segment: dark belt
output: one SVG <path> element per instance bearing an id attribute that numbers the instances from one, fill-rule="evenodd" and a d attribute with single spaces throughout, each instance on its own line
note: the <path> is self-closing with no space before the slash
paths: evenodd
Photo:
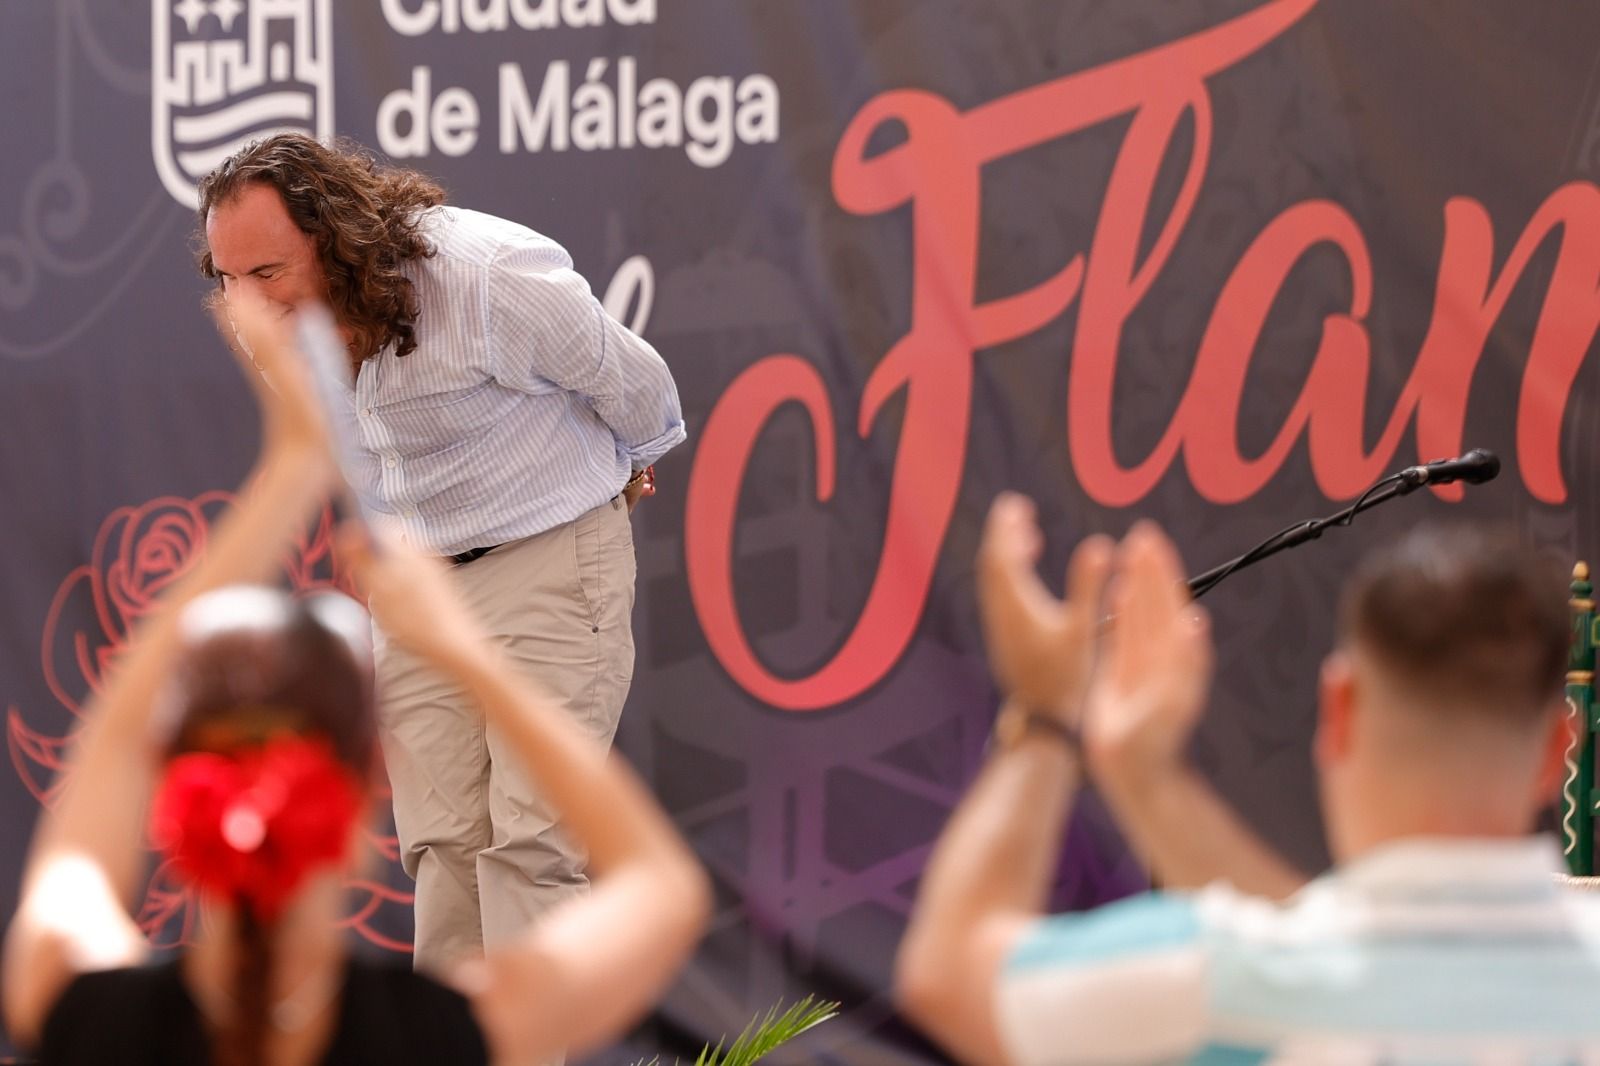
<path id="1" fill-rule="evenodd" d="M 503 545 L 496 544 L 487 546 L 472 548 L 458 554 L 443 556 L 443 559 L 455 565 L 464 565 L 477 559 Z M 609 502 L 614 504 L 620 499 L 622 494 L 618 492 Z"/>
<path id="2" fill-rule="evenodd" d="M 454 565 L 462 565 L 472 562 L 502 545 L 497 544 L 488 546 L 472 548 L 460 553 L 443 557 Z"/>

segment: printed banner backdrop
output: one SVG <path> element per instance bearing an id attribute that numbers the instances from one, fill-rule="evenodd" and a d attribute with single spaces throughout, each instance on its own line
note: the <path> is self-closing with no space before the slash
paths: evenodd
<path id="1" fill-rule="evenodd" d="M 59 0 L 0 8 L 0 427 L 0 692 L 11 767 L 0 775 L 0 906 L 10 913 L 27 836 L 83 705 L 153 599 L 200 554 L 257 444 L 249 394 L 203 317 L 192 251 L 194 181 L 235 146 L 276 125 L 350 136 L 441 179 L 455 202 L 519 220 L 564 242 L 609 309 L 655 343 L 676 373 L 691 438 L 658 465 L 660 493 L 639 510 L 638 661 L 618 746 L 646 775 L 715 876 L 720 900 L 710 936 L 659 1012 L 601 1063 L 693 1052 L 775 1002 L 815 991 L 845 1004 L 788 1061 L 930 1063 L 940 1056 L 895 1019 L 885 991 L 894 949 L 931 842 L 977 766 L 995 703 L 975 622 L 970 562 L 987 501 L 1009 486 L 1039 499 L 1055 574 L 1076 538 L 1152 516 L 1173 531 L 1194 571 L 1227 559 L 1289 522 L 1335 510 L 1391 469 L 1484 446 L 1505 461 L 1497 482 L 1412 496 L 1231 580 L 1211 596 L 1220 669 L 1195 759 L 1270 840 L 1312 870 L 1325 863 L 1307 747 L 1336 586 L 1362 549 L 1424 519 L 1496 518 L 1573 557 L 1597 551 L 1594 336 L 1600 319 L 1600 7 L 1497 0 L 1338 4 L 1313 0 L 804 0 L 119 0 Z M 1055 897 L 1082 907 L 1139 888 L 1142 874 L 1092 798 L 1074 819 Z M 350 926 L 376 950 L 406 950 L 410 888 L 378 830 L 369 881 L 353 886 Z M 193 927 L 191 902 L 157 870 L 139 917 L 161 944 L 180 943 Z M 324 522 L 285 563 L 296 589 L 339 584 Z"/>

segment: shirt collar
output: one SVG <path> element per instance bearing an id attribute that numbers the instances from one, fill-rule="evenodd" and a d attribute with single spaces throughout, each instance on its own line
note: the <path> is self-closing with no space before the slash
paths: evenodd
<path id="1" fill-rule="evenodd" d="M 1343 890 L 1376 896 L 1408 895 L 1433 892 L 1480 897 L 1554 893 L 1559 890 L 1554 875 L 1564 868 L 1554 839 L 1541 835 L 1516 838 L 1476 838 L 1442 837 L 1416 838 L 1385 844 L 1340 867 L 1334 875 Z"/>

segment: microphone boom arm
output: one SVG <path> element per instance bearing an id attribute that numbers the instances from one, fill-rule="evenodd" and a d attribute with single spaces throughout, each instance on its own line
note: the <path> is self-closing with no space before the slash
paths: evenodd
<path id="1" fill-rule="evenodd" d="M 1405 476 L 1403 472 L 1384 478 L 1369 488 L 1350 506 L 1332 515 L 1298 523 L 1278 532 L 1237 558 L 1191 577 L 1187 582 L 1192 596 L 1197 599 L 1229 576 L 1277 553 L 1318 538 L 1330 527 L 1349 525 L 1357 514 L 1397 497 L 1407 495 L 1425 483 Z"/>

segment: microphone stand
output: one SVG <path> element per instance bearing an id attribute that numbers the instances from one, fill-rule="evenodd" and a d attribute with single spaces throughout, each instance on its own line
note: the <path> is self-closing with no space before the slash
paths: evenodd
<path id="1" fill-rule="evenodd" d="M 1424 477 L 1417 477 L 1408 470 L 1384 478 L 1367 489 L 1353 505 L 1326 517 L 1303 521 L 1281 530 L 1237 558 L 1191 577 L 1187 582 L 1193 597 L 1197 599 L 1232 574 L 1279 552 L 1319 538 L 1327 528 L 1339 526 L 1348 526 L 1357 514 L 1397 497 L 1407 495 L 1428 482 Z"/>

